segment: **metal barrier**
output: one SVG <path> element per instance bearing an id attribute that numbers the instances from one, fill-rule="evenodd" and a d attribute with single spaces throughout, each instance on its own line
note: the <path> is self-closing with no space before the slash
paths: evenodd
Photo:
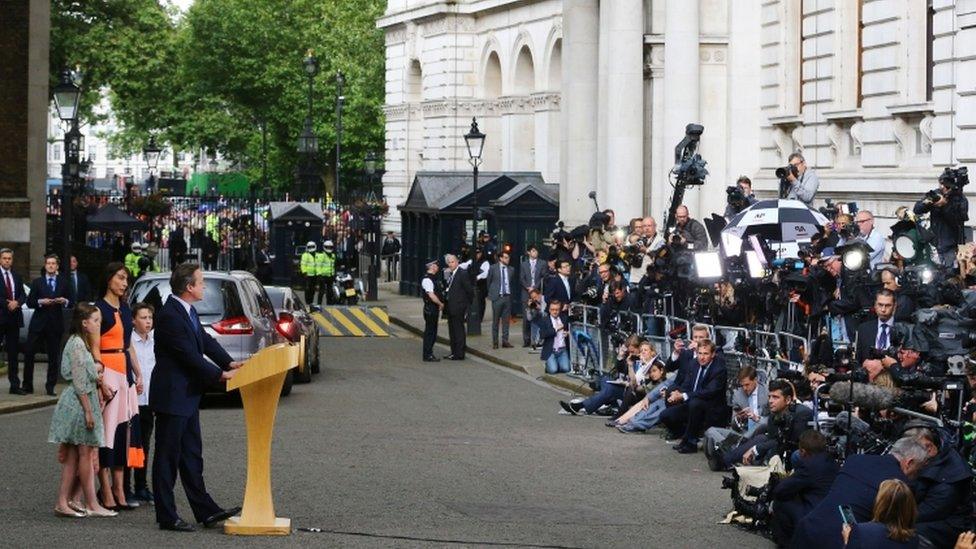
<path id="1" fill-rule="evenodd" d="M 778 333 L 779 339 L 780 358 L 778 367 L 782 369 L 802 372 L 804 369 L 803 363 L 809 354 L 809 343 L 807 339 L 791 333 L 783 332 Z"/>
<path id="2" fill-rule="evenodd" d="M 769 379 L 775 379 L 777 371 L 779 367 L 779 340 L 776 333 L 756 330 L 752 332 L 756 352 L 754 357 L 756 368 L 765 371 Z"/>
<path id="3" fill-rule="evenodd" d="M 717 334 L 716 343 L 723 351 L 727 372 L 727 402 L 731 407 L 733 394 L 738 385 L 738 372 L 744 366 L 754 364 L 756 358 L 740 350 L 739 342 L 749 341 L 749 332 L 746 328 L 730 326 L 713 326 L 713 332 Z"/>
<path id="4" fill-rule="evenodd" d="M 600 320 L 600 312 L 598 307 L 576 304 L 571 304 L 569 311 L 571 318 L 578 319 L 570 321 L 570 351 L 571 367 L 570 376 L 588 380 L 603 374 L 604 356 L 602 342 L 603 337 Z"/>
<path id="5" fill-rule="evenodd" d="M 654 343 L 657 348 L 658 355 L 666 359 L 671 356 L 672 348 L 671 343 L 668 338 L 671 327 L 669 317 L 662 315 L 646 314 L 642 316 L 642 334 L 650 341 Z"/>

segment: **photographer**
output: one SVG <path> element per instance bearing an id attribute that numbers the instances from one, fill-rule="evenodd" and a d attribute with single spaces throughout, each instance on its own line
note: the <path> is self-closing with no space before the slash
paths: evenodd
<path id="1" fill-rule="evenodd" d="M 540 355 L 540 359 L 545 362 L 545 369 L 547 374 L 568 373 L 571 368 L 569 352 L 569 322 L 568 315 L 563 311 L 562 304 L 557 300 L 548 303 L 547 314 L 537 316 L 533 321 L 533 331 L 537 332 L 542 342 L 542 349 Z M 537 294 L 538 290 L 532 290 Z"/>
<path id="2" fill-rule="evenodd" d="M 663 238 L 657 234 L 656 220 L 652 217 L 644 217 L 640 223 L 640 232 L 629 235 L 624 250 L 630 257 L 630 272 L 629 283 L 638 284 L 647 271 L 647 267 L 653 262 L 649 254 L 658 250 L 665 245 Z"/>
<path id="3" fill-rule="evenodd" d="M 634 295 L 630 294 L 626 284 L 622 282 L 614 281 L 609 284 L 609 294 L 608 299 L 600 306 L 601 329 L 607 333 L 621 329 L 620 322 L 619 313 L 639 313 Z"/>
<path id="4" fill-rule="evenodd" d="M 580 301 L 587 305 L 596 306 L 602 306 L 607 300 L 609 296 L 609 286 L 611 282 L 614 269 L 611 264 L 607 262 L 593 264 L 593 268 L 584 278 L 580 279 L 577 285 L 577 293 Z"/>
<path id="5" fill-rule="evenodd" d="M 808 429 L 808 424 L 813 418 L 813 410 L 796 402 L 793 386 L 784 380 L 777 379 L 771 382 L 769 388 L 769 417 L 766 423 L 765 433 L 757 434 L 727 453 L 724 457 L 725 463 L 729 466 L 739 463 L 745 465 L 764 464 L 775 455 L 786 456 L 793 452 L 797 447 L 800 435 Z"/>
<path id="6" fill-rule="evenodd" d="M 753 204 L 757 203 L 757 200 L 753 193 L 751 180 L 746 176 L 742 175 L 738 179 L 735 186 L 731 186 L 726 189 L 727 195 L 727 205 L 724 214 L 725 221 L 730 221 L 733 217 Z"/>
<path id="7" fill-rule="evenodd" d="M 789 166 L 785 171 L 785 179 L 787 184 L 786 195 L 786 199 L 792 199 L 801 201 L 809 207 L 812 205 L 814 198 L 819 186 L 819 181 L 815 172 L 808 167 L 802 154 L 798 152 L 794 152 L 788 158 Z"/>
<path id="8" fill-rule="evenodd" d="M 880 272 L 880 280 L 883 288 L 892 292 L 895 296 L 895 307 L 894 320 L 898 323 L 907 323 L 911 322 L 911 316 L 917 308 L 915 301 L 912 297 L 903 292 L 899 284 L 898 273 L 897 269 L 892 266 L 884 267 Z"/>
<path id="9" fill-rule="evenodd" d="M 669 243 L 671 246 L 681 250 L 702 251 L 708 249 L 708 239 L 706 230 L 702 223 L 697 220 L 690 218 L 689 212 L 686 206 L 681 205 L 676 208 L 675 218 L 676 224 L 670 238 Z"/>
<path id="10" fill-rule="evenodd" d="M 818 504 L 827 494 L 839 471 L 839 465 L 827 452 L 827 438 L 817 430 L 807 429 L 799 436 L 799 458 L 796 462 L 792 474 L 780 480 L 772 491 L 773 505 L 773 513 L 770 525 L 774 540 L 779 547 L 788 545 L 797 522 Z"/>
<path id="11" fill-rule="evenodd" d="M 616 365 L 613 370 L 603 375 L 597 383 L 596 393 L 580 402 L 572 402 L 560 401 L 559 403 L 563 410 L 572 415 L 591 415 L 605 405 L 615 406 L 617 402 L 623 398 L 625 389 L 629 382 L 627 359 L 631 356 L 638 356 L 640 352 L 640 346 L 643 340 L 638 335 L 632 335 L 623 342 L 617 350 Z"/>
<path id="12" fill-rule="evenodd" d="M 737 379 L 739 385 L 733 393 L 732 400 L 733 404 L 730 428 L 718 427 L 710 427 L 705 432 L 704 450 L 711 470 L 718 471 L 727 469 L 722 454 L 745 437 L 750 437 L 755 429 L 764 424 L 769 414 L 767 387 L 759 383 L 756 367 L 746 364 L 738 370 Z"/>
<path id="13" fill-rule="evenodd" d="M 934 234 L 939 263 L 945 268 L 950 269 L 954 267 L 957 246 L 964 241 L 964 226 L 968 218 L 968 202 L 962 193 L 962 187 L 968 184 L 968 174 L 965 167 L 954 170 L 947 168 L 939 179 L 939 188 L 928 192 L 921 200 L 915 203 L 913 210 L 916 215 L 930 214 L 930 230 Z"/>
<path id="14" fill-rule="evenodd" d="M 870 246 L 872 250 L 869 257 L 870 266 L 873 270 L 883 260 L 885 249 L 885 237 L 874 227 L 874 217 L 872 212 L 868 210 L 861 210 L 856 214 L 855 221 L 857 227 L 859 236 Z"/>
<path id="15" fill-rule="evenodd" d="M 524 308 L 524 314 L 523 323 L 524 327 L 523 332 L 530 335 L 524 341 L 523 347 L 527 347 L 531 346 L 534 350 L 540 344 L 541 338 L 538 326 L 535 324 L 535 320 L 543 315 L 543 307 L 541 291 L 537 288 L 532 288 L 529 292 Z"/>

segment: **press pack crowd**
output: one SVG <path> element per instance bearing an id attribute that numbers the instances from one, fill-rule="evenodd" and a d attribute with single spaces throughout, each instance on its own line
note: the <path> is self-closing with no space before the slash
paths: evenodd
<path id="1" fill-rule="evenodd" d="M 638 218 L 619 228 L 613 210 L 597 211 L 586 226 L 556 230 L 548 256 L 530 244 L 519 259 L 511 247 L 482 232 L 477 248 L 460 247 L 458 253 L 430 260 L 421 283 L 425 323 L 422 359 L 432 362 L 439 318 L 447 318 L 452 361 L 465 359 L 465 323 L 480 321 L 490 302 L 492 347 L 513 347 L 509 327 L 513 314 L 522 313 L 521 346 L 539 349 L 548 374 L 568 373 L 591 380 L 592 395 L 560 403 L 562 414 L 604 416 L 606 426 L 625 434 L 659 431 L 680 455 L 703 451 L 712 471 L 734 471 L 725 483 L 732 491 L 734 515 L 784 547 L 974 547 L 972 482 L 976 433 L 976 320 L 976 267 L 965 234 L 969 205 L 961 191 L 969 179 L 965 169 L 947 169 L 936 188 L 900 211 L 890 236 L 877 229 L 873 213 L 852 203 L 819 208 L 827 223 L 790 257 L 778 256 L 765 245 L 774 238 L 756 227 L 753 251 L 761 257 L 762 273 L 735 269 L 746 262 L 721 249 L 722 273 L 716 279 L 695 269 L 695 256 L 720 244 L 682 204 L 673 204 L 661 232 L 654 217 Z M 729 189 L 724 221 L 731 226 L 747 217 L 748 208 L 801 208 L 812 213 L 819 181 L 800 154 L 793 154 L 783 177 L 780 203 L 757 201 L 745 176 Z M 599 308 L 588 334 L 604 346 L 605 363 L 598 368 L 580 367 L 575 338 L 582 332 L 578 305 Z M 692 320 L 690 333 L 661 333 L 659 325 L 647 324 L 639 331 L 624 320 L 632 314 L 680 316 Z M 754 330 L 807 335 L 803 344 L 764 348 L 744 335 Z M 665 338 L 672 343 L 667 354 L 657 344 Z M 746 327 L 738 334 L 714 326 Z"/>

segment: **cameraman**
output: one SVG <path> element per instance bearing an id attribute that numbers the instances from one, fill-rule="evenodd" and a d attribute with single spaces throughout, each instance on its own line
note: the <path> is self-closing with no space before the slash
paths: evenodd
<path id="1" fill-rule="evenodd" d="M 773 489 L 772 496 L 774 501 L 772 519 L 770 525 L 774 540 L 778 546 L 785 546 L 789 544 L 796 523 L 819 503 L 827 494 L 839 471 L 839 465 L 827 452 L 827 438 L 817 430 L 807 429 L 799 437 L 799 457 L 791 475 L 781 480 Z"/>
<path id="2" fill-rule="evenodd" d="M 628 375 L 628 359 L 633 356 L 640 356 L 640 346 L 643 341 L 638 335 L 631 335 L 620 346 L 617 351 L 615 368 L 609 372 L 602 375 L 597 383 L 596 392 L 591 396 L 579 402 L 572 402 L 560 401 L 559 403 L 563 410 L 572 415 L 592 415 L 604 405 L 614 405 L 623 398 L 625 390 L 629 382 Z"/>
<path id="3" fill-rule="evenodd" d="M 645 274 L 652 259 L 649 254 L 663 247 L 665 243 L 662 237 L 657 234 L 656 220 L 652 217 L 645 217 L 635 226 L 640 228 L 627 237 L 627 245 L 631 247 L 630 253 L 638 257 L 631 259 L 629 283 L 637 284 Z"/>
<path id="4" fill-rule="evenodd" d="M 855 222 L 859 232 L 859 236 L 872 248 L 869 257 L 870 266 L 873 270 L 877 265 L 883 261 L 885 249 L 885 237 L 874 227 L 874 217 L 872 212 L 868 210 L 860 210 L 856 215 Z"/>
<path id="5" fill-rule="evenodd" d="M 609 294 L 608 298 L 600 307 L 601 329 L 605 334 L 618 329 L 611 324 L 615 323 L 619 326 L 619 313 L 639 313 L 636 301 L 634 295 L 630 294 L 625 283 L 617 281 L 614 281 L 609 284 Z"/>
<path id="6" fill-rule="evenodd" d="M 727 205 L 724 214 L 726 221 L 730 220 L 739 213 L 757 202 L 757 200 L 753 193 L 751 181 L 748 177 L 743 175 L 739 177 L 736 183 L 736 187 L 727 187 Z"/>
<path id="7" fill-rule="evenodd" d="M 676 224 L 673 233 L 671 236 L 670 244 L 677 247 L 682 250 L 702 251 L 708 249 L 708 239 L 706 230 L 702 223 L 697 220 L 690 218 L 689 211 L 685 205 L 681 205 L 676 208 L 675 217 Z"/>
<path id="8" fill-rule="evenodd" d="M 764 434 L 757 434 L 730 451 L 724 457 L 725 463 L 729 466 L 739 463 L 750 465 L 765 463 L 775 455 L 786 455 L 792 453 L 797 447 L 800 435 L 808 429 L 808 424 L 814 417 L 811 409 L 795 401 L 795 393 L 792 385 L 784 380 L 778 379 L 771 382 L 768 390 L 769 416 Z"/>
<path id="9" fill-rule="evenodd" d="M 788 159 L 790 167 L 787 171 L 786 178 L 789 184 L 786 196 L 787 199 L 792 199 L 799 200 L 809 207 L 812 205 L 814 198 L 819 186 L 819 181 L 815 172 L 808 167 L 802 154 L 798 152 L 793 152 Z"/>
<path id="10" fill-rule="evenodd" d="M 930 212 L 930 230 L 934 234 L 939 263 L 946 268 L 951 270 L 954 266 L 957 246 L 964 241 L 964 226 L 968 218 L 968 202 L 962 193 L 962 188 L 968 181 L 968 177 L 955 177 L 948 168 L 939 178 L 939 189 L 933 190 L 926 194 L 923 199 L 915 203 L 913 210 L 916 215 L 923 215 Z"/>
<path id="11" fill-rule="evenodd" d="M 917 307 L 914 299 L 902 291 L 898 279 L 898 272 L 896 268 L 892 266 L 888 266 L 883 268 L 880 272 L 880 280 L 883 288 L 892 292 L 895 296 L 895 309 L 894 318 L 896 323 L 907 323 L 911 322 L 911 318 Z"/>

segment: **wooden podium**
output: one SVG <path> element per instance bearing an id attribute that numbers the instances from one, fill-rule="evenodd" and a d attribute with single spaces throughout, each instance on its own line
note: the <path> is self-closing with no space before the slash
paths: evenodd
<path id="1" fill-rule="evenodd" d="M 290 519 L 275 517 L 271 488 L 271 446 L 274 421 L 283 384 L 288 371 L 299 364 L 300 346 L 285 344 L 277 344 L 263 349 L 247 360 L 234 377 L 227 382 L 227 390 L 240 389 L 244 408 L 247 432 L 247 479 L 241 515 L 230 518 L 224 523 L 224 533 L 239 535 L 287 535 L 291 533 Z"/>

